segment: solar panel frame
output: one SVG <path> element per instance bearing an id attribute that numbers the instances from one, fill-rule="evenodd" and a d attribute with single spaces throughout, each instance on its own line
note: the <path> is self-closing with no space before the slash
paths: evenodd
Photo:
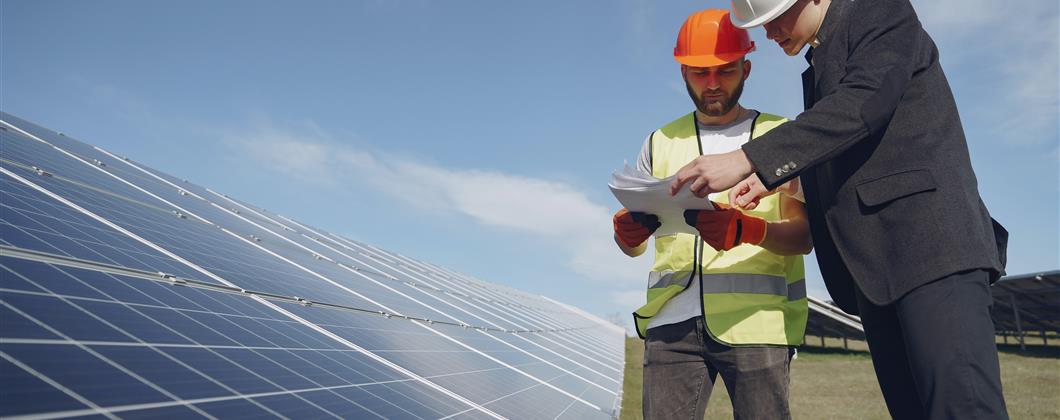
<path id="1" fill-rule="evenodd" d="M 25 249 L 62 254 L 68 256 L 143 269 L 163 270 L 177 275 L 190 276 L 193 271 L 170 257 L 137 241 L 74 209 L 57 202 L 42 192 L 24 184 L 14 177 L 0 175 L 0 224 L 4 229 L 0 242 Z M 0 170 L 7 170 L 0 166 Z"/>

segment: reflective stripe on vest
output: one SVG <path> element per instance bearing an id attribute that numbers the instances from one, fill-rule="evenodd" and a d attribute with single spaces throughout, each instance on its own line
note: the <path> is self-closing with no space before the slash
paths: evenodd
<path id="1" fill-rule="evenodd" d="M 762 274 L 746 274 L 734 273 L 732 274 L 704 274 L 701 292 L 705 294 L 739 293 L 754 294 L 765 294 L 783 296 L 792 301 L 802 299 L 806 297 L 805 279 L 800 279 L 788 284 L 786 277 Z M 673 285 L 679 285 L 683 286 L 688 282 L 691 272 L 651 272 L 649 276 L 649 288 L 654 289 L 664 288 Z"/>

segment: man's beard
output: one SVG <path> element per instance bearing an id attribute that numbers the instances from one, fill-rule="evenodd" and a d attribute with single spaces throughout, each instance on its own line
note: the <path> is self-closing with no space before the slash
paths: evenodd
<path id="1" fill-rule="evenodd" d="M 741 79 L 738 85 L 731 95 L 727 96 L 722 102 L 708 103 L 696 93 L 686 81 L 686 88 L 690 96 L 696 105 L 697 109 L 702 113 L 708 116 L 719 116 L 724 115 L 732 110 L 738 102 L 743 90 L 745 80 Z"/>

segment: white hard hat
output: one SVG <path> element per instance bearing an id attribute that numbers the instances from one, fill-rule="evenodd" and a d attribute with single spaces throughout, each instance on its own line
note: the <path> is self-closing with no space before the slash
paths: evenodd
<path id="1" fill-rule="evenodd" d="M 733 12 L 730 16 L 733 24 L 738 28 L 747 29 L 762 25 L 778 17 L 789 9 L 797 0 L 732 0 L 732 8 Z"/>

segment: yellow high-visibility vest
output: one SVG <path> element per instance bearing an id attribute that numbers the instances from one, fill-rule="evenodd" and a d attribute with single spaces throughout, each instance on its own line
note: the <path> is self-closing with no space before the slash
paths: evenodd
<path id="1" fill-rule="evenodd" d="M 644 339 L 649 322 L 669 300 L 696 282 L 700 282 L 702 294 L 702 314 L 709 333 L 717 341 L 730 345 L 800 345 L 803 340 L 808 313 L 802 256 L 780 256 L 756 245 L 742 244 L 728 251 L 715 251 L 696 235 L 680 233 L 655 238 L 655 263 L 649 276 L 647 303 L 633 313 L 638 334 Z M 650 139 L 652 175 L 660 179 L 671 176 L 702 153 L 694 111 L 653 132 Z M 782 221 L 779 193 L 763 199 L 755 209 L 746 213 L 771 221 Z M 752 124 L 751 141 L 788 120 L 782 117 L 760 113 Z M 717 194 L 715 201 L 728 204 L 727 192 Z"/>

